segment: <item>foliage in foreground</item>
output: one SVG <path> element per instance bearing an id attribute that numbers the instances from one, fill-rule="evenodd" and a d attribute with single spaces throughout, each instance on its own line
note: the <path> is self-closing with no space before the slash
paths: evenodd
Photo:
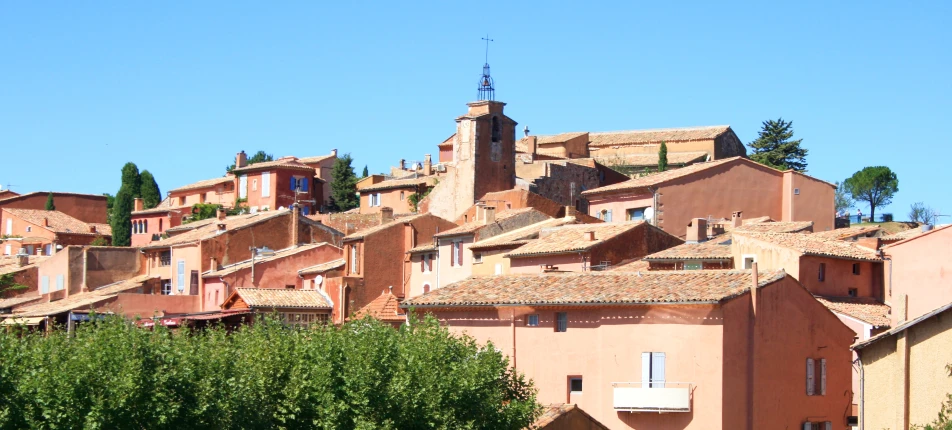
<path id="1" fill-rule="evenodd" d="M 119 429 L 206 428 L 210 429 L 269 428 L 381 429 L 516 429 L 526 427 L 539 413 L 534 389 L 491 344 L 479 347 L 473 339 L 454 337 L 431 317 L 398 330 L 368 319 L 336 326 L 291 329 L 274 320 L 264 319 L 229 334 L 221 329 L 172 333 L 158 326 L 154 331 L 138 328 L 116 317 L 79 326 L 73 339 L 60 330 L 47 335 L 0 332 L 0 428 L 98 428 Z"/>

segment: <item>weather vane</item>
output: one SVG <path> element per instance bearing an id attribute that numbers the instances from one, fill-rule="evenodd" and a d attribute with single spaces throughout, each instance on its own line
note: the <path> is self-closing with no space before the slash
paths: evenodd
<path id="1" fill-rule="evenodd" d="M 490 75 L 490 67 L 488 63 L 488 55 L 489 43 L 493 41 L 488 35 L 480 40 L 486 41 L 485 56 L 485 62 L 483 67 L 483 71 L 478 88 L 478 100 L 494 100 L 494 83 Z"/>

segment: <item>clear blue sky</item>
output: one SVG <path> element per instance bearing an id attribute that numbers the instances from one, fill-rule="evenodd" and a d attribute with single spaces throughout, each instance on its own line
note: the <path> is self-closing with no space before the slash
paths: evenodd
<path id="1" fill-rule="evenodd" d="M 127 2 L 3 3 L 0 10 L 0 182 L 22 192 L 49 189 L 91 193 L 116 192 L 121 165 L 130 160 L 154 173 L 163 191 L 220 174 L 238 150 L 302 156 L 325 154 L 333 147 L 356 157 L 355 168 L 382 172 L 402 158 L 418 160 L 454 131 L 454 120 L 474 98 L 483 60 L 482 36 L 488 32 L 494 40 L 489 54 L 499 100 L 506 101 L 508 115 L 537 134 L 729 124 L 745 143 L 754 139 L 763 119 L 782 117 L 791 121 L 808 150 L 809 174 L 830 181 L 842 180 L 866 165 L 889 165 L 900 177 L 900 191 L 888 209 L 904 219 L 910 203 L 919 200 L 952 214 L 952 194 L 944 187 L 952 154 L 948 125 L 952 111 L 952 29 L 952 2 L 794 2 L 744 3 L 586 2 L 519 4 L 511 2 L 435 2 L 430 4 L 321 2 Z"/>

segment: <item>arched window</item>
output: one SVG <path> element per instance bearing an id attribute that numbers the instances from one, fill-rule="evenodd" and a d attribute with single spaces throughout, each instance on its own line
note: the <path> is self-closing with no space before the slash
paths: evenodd
<path id="1" fill-rule="evenodd" d="M 492 141 L 496 142 L 501 141 L 501 126 L 496 116 L 493 116 L 491 121 L 492 131 Z"/>
<path id="2" fill-rule="evenodd" d="M 144 233 L 148 233 L 148 220 L 143 220 L 143 223 Z"/>
<path id="3" fill-rule="evenodd" d="M 159 221 L 159 226 L 158 224 L 159 229 L 159 233 L 161 233 L 163 230 L 163 219 L 160 218 Z"/>

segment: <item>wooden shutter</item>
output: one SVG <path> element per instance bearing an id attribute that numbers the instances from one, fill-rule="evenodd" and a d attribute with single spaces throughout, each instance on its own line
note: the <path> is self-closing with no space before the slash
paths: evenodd
<path id="1" fill-rule="evenodd" d="M 456 256 L 455 258 L 456 251 L 456 247 L 458 242 L 452 242 L 451 245 L 451 252 L 450 259 L 451 267 L 455 266 Z"/>
<path id="2" fill-rule="evenodd" d="M 196 270 L 192 270 L 190 274 L 190 290 L 189 295 L 198 295 L 199 283 L 199 272 Z"/>
<path id="3" fill-rule="evenodd" d="M 263 172 L 261 180 L 261 188 L 260 192 L 262 197 L 270 197 L 270 188 L 271 176 L 270 172 Z"/>
<path id="4" fill-rule="evenodd" d="M 642 352 L 642 368 L 641 377 L 642 383 L 641 388 L 650 388 L 651 370 L 651 360 L 652 354 L 649 352 Z"/>
<path id="5" fill-rule="evenodd" d="M 665 353 L 661 352 L 652 352 L 651 367 L 651 388 L 665 388 Z"/>
<path id="6" fill-rule="evenodd" d="M 463 264 L 463 244 L 462 242 L 458 242 L 458 265 L 462 266 Z"/>
<path id="7" fill-rule="evenodd" d="M 820 382 L 819 395 L 826 395 L 826 359 L 820 359 L 819 363 L 820 365 Z"/>
<path id="8" fill-rule="evenodd" d="M 293 177 L 291 177 L 289 183 L 291 192 L 292 191 L 296 191 L 297 185 L 297 178 Z"/>
<path id="9" fill-rule="evenodd" d="M 807 358 L 806 363 L 807 374 L 806 381 L 806 390 L 808 396 L 813 396 L 815 393 L 815 373 L 814 375 L 815 368 L 815 364 L 813 358 Z"/>
<path id="10" fill-rule="evenodd" d="M 425 272 L 425 266 L 426 254 L 422 255 L 421 254 L 420 269 L 421 273 L 424 272 Z"/>

